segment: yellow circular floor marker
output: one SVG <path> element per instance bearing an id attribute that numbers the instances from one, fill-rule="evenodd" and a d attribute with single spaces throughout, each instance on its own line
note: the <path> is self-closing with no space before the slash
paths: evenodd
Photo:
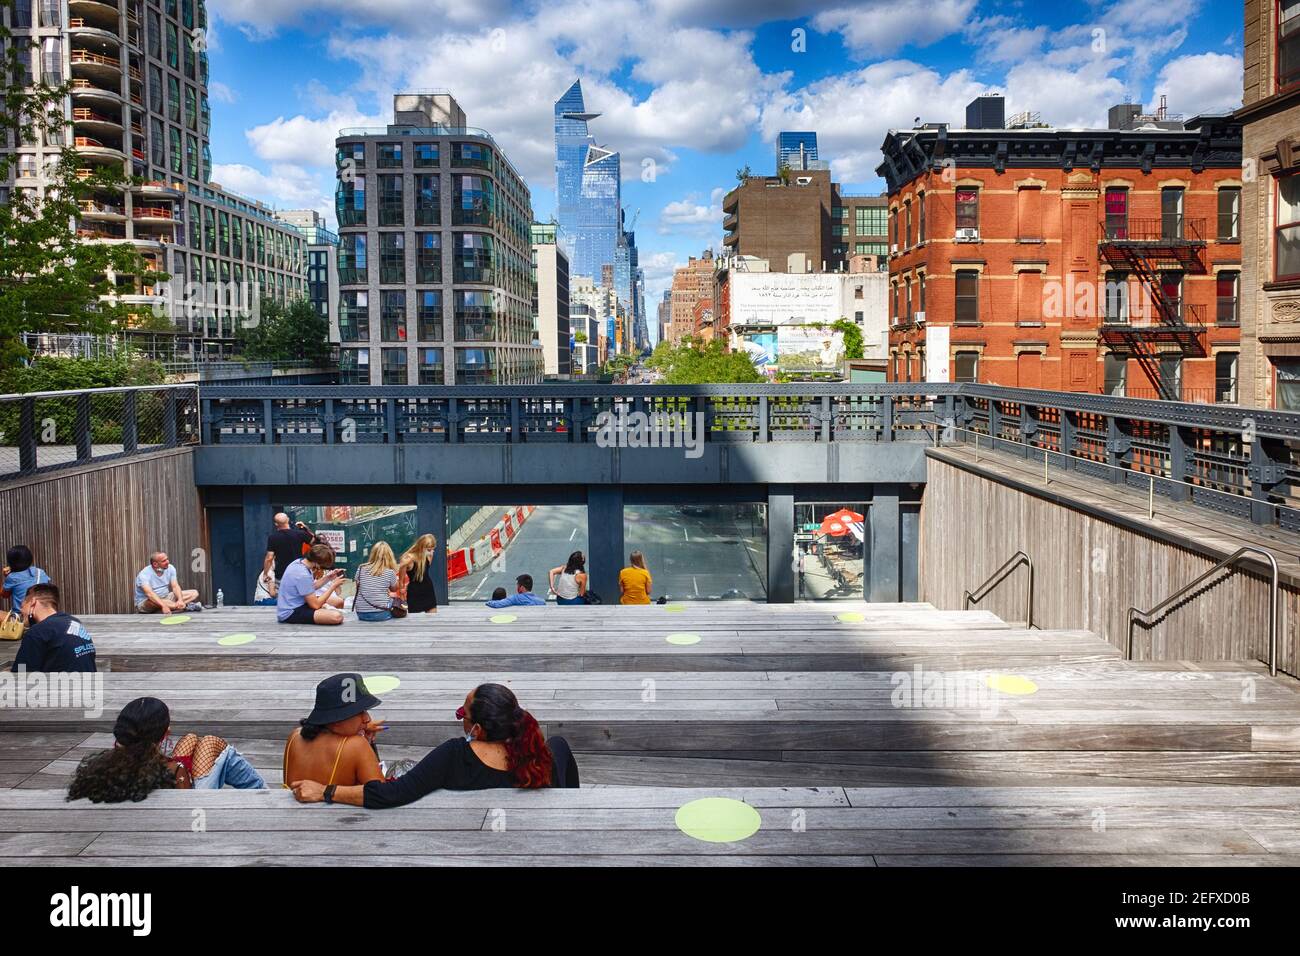
<path id="1" fill-rule="evenodd" d="M 399 677 L 389 675 L 364 676 L 363 681 L 367 690 L 376 695 L 387 693 L 397 689 L 401 683 Z"/>
<path id="2" fill-rule="evenodd" d="M 987 687 L 1011 695 L 1027 695 L 1035 693 L 1038 689 L 1037 684 L 1028 678 L 1016 675 L 991 675 L 986 678 Z"/>
<path id="3" fill-rule="evenodd" d="M 757 810 L 742 801 L 729 798 L 710 797 L 691 801 L 678 809 L 675 816 L 675 824 L 685 834 L 700 841 L 714 843 L 728 843 L 741 841 L 753 835 L 761 827 L 761 819 Z"/>
<path id="4" fill-rule="evenodd" d="M 506 624 L 511 623 L 517 620 L 517 615 L 511 614 L 499 614 L 490 616 L 490 622 L 498 624 Z"/>
<path id="5" fill-rule="evenodd" d="M 865 620 L 865 614 L 858 612 L 844 612 L 837 615 L 837 619 L 842 622 L 848 623 L 861 622 Z"/>
<path id="6" fill-rule="evenodd" d="M 229 647 L 234 646 L 238 646 L 250 643 L 256 640 L 256 635 L 252 633 L 233 633 L 219 638 L 217 642 L 219 645 Z"/>
<path id="7" fill-rule="evenodd" d="M 686 606 L 683 604 L 668 604 L 663 606 L 665 610 L 671 612 L 681 612 L 686 610 Z"/>
<path id="8" fill-rule="evenodd" d="M 670 634 L 666 637 L 666 641 L 671 644 L 682 646 L 691 645 L 699 643 L 702 639 L 699 634 L 681 632 Z"/>
<path id="9" fill-rule="evenodd" d="M 192 618 L 188 615 L 171 615 L 161 619 L 160 623 L 164 625 L 175 625 L 187 622 Z"/>

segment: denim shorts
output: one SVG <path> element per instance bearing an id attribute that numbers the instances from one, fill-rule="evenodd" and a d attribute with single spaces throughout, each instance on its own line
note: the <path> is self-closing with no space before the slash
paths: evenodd
<path id="1" fill-rule="evenodd" d="M 556 596 L 556 605 L 585 605 L 586 603 L 583 597 L 579 596 L 574 598 L 568 599 Z"/>
<path id="2" fill-rule="evenodd" d="M 377 622 L 386 621 L 392 619 L 392 614 L 390 610 L 381 610 L 377 611 L 357 612 L 357 616 L 358 620 L 366 622 Z"/>

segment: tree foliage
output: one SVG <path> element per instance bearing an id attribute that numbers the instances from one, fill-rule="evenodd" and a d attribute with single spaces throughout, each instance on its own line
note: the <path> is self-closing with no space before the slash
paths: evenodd
<path id="1" fill-rule="evenodd" d="M 128 326 L 139 307 L 104 300 L 117 291 L 113 276 L 155 281 L 164 274 L 149 271 L 144 260 L 130 244 L 109 245 L 77 233 L 82 201 L 91 200 L 97 190 L 121 191 L 129 183 L 123 172 L 100 168 L 85 178 L 79 175 L 80 160 L 72 145 L 64 145 L 46 167 L 35 172 L 39 188 L 13 188 L 9 202 L 0 204 L 0 368 L 13 368 L 29 355 L 20 336 L 25 332 L 58 332 L 109 333 Z M 15 142 L 68 142 L 70 131 L 62 110 L 67 84 L 52 86 L 42 80 L 29 86 L 28 59 L 35 44 L 0 25 L 0 76 L 4 91 L 0 103 L 0 138 L 11 135 Z M 17 154 L 0 152 L 0 183 L 9 182 Z M 11 0 L 0 0 L 0 8 L 13 6 Z"/>
<path id="2" fill-rule="evenodd" d="M 299 298 L 283 305 L 273 300 L 263 299 L 256 320 L 241 320 L 237 333 L 240 354 L 247 360 L 276 362 L 305 361 L 326 364 L 330 360 L 331 348 L 328 340 L 329 326 L 327 318 L 319 314 L 308 300 Z"/>
<path id="3" fill-rule="evenodd" d="M 658 343 L 647 364 L 663 374 L 663 384 L 677 385 L 698 384 L 733 384 L 756 383 L 764 381 L 748 356 L 741 352 L 727 352 L 722 341 L 717 339 L 698 343 L 689 338 L 684 338 L 681 345 L 676 347 L 666 341 Z"/>

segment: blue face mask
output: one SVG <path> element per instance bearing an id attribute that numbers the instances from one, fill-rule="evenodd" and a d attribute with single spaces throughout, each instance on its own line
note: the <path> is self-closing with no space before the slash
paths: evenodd
<path id="1" fill-rule="evenodd" d="M 475 739 L 472 731 L 465 733 L 465 738 L 466 742 L 471 742 Z"/>

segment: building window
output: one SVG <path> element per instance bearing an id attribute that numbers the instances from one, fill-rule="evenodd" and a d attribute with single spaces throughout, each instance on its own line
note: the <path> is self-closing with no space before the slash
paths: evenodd
<path id="1" fill-rule="evenodd" d="M 418 324 L 418 337 L 420 341 L 443 341 L 443 305 L 441 290 L 418 290 L 417 294 L 418 308 L 417 318 Z M 441 364 L 441 355 L 438 362 Z"/>
<path id="2" fill-rule="evenodd" d="M 1277 207 L 1275 233 L 1275 247 L 1274 278 L 1280 280 L 1300 278 L 1300 173 L 1277 179 Z"/>
<path id="3" fill-rule="evenodd" d="M 439 166 L 439 144 L 435 143 L 416 143 L 414 147 L 414 164 L 417 166 Z"/>
<path id="4" fill-rule="evenodd" d="M 454 188 L 452 225 L 491 225 L 493 209 L 493 183 L 488 177 L 472 175 L 453 176 Z"/>
<path id="5" fill-rule="evenodd" d="M 1128 274 L 1120 271 L 1111 271 L 1106 273 L 1105 286 L 1104 321 L 1109 324 L 1128 324 Z"/>
<path id="6" fill-rule="evenodd" d="M 1165 271 L 1160 274 L 1160 282 L 1161 298 L 1163 303 L 1162 318 L 1181 323 L 1183 319 L 1183 304 L 1182 299 L 1183 273 L 1173 271 Z"/>
<path id="7" fill-rule="evenodd" d="M 1280 90 L 1300 80 L 1300 0 L 1279 0 L 1277 20 L 1278 24 L 1276 57 L 1277 89 Z"/>
<path id="8" fill-rule="evenodd" d="M 365 148 L 364 143 L 349 143 L 338 146 L 336 156 L 336 165 L 339 171 L 365 169 Z"/>
<path id="9" fill-rule="evenodd" d="M 955 320 L 957 324 L 973 325 L 979 323 L 978 295 L 979 273 L 975 270 L 959 270 L 956 275 L 955 310 Z"/>
<path id="10" fill-rule="evenodd" d="M 1042 273 L 1022 269 L 1016 276 L 1017 310 L 1017 321 L 1023 324 L 1036 324 L 1041 323 L 1043 316 Z"/>
<path id="11" fill-rule="evenodd" d="M 1103 390 L 1105 394 L 1116 396 L 1125 396 L 1127 389 L 1127 373 L 1128 361 L 1126 357 L 1108 353 L 1103 356 Z"/>
<path id="12" fill-rule="evenodd" d="M 1161 385 L 1161 397 L 1170 396 L 1172 400 L 1178 400 L 1181 396 L 1181 384 L 1182 360 L 1181 356 L 1161 356 L 1159 360 L 1159 373 Z"/>
<path id="13" fill-rule="evenodd" d="M 905 204 L 905 232 L 904 236 L 905 242 L 905 248 L 911 248 L 912 244 L 912 207 L 910 201 Z"/>
<path id="14" fill-rule="evenodd" d="M 1239 322 L 1239 273 L 1235 271 L 1221 271 L 1216 276 L 1216 325 L 1237 326 Z"/>
<path id="15" fill-rule="evenodd" d="M 440 176 L 436 174 L 423 174 L 416 177 L 417 190 L 415 216 L 415 225 L 439 225 L 441 221 L 440 210 Z"/>
<path id="16" fill-rule="evenodd" d="M 336 191 L 336 214 L 340 227 L 366 225 L 366 204 L 365 177 L 361 176 L 349 181 L 339 179 Z"/>
<path id="17" fill-rule="evenodd" d="M 400 143 L 382 143 L 377 145 L 377 167 L 382 168 L 402 168 L 402 147 Z"/>
<path id="18" fill-rule="evenodd" d="M 417 269 L 416 282 L 422 284 L 442 283 L 442 266 L 441 237 L 439 233 L 432 232 L 416 233 L 417 251 Z"/>
<path id="19" fill-rule="evenodd" d="M 344 384 L 369 384 L 369 349 L 355 349 L 345 348 L 340 351 L 340 381 Z"/>
<path id="20" fill-rule="evenodd" d="M 393 290 L 381 292 L 381 340 L 387 342 L 405 342 L 407 338 L 406 309 L 406 291 Z"/>
<path id="21" fill-rule="evenodd" d="M 1024 240 L 1037 240 L 1043 238 L 1041 218 L 1041 189 L 1036 187 L 1026 187 L 1017 190 L 1017 200 L 1018 238 Z"/>
<path id="22" fill-rule="evenodd" d="M 914 317 L 913 306 L 912 286 L 908 282 L 905 287 L 906 289 L 906 314 L 908 323 L 912 322 Z"/>
<path id="23" fill-rule="evenodd" d="M 1300 411 L 1300 359 L 1271 358 L 1275 377 L 1274 404 L 1275 409 L 1287 411 Z"/>
<path id="24" fill-rule="evenodd" d="M 368 292 L 347 290 L 340 293 L 339 316 L 339 326 L 340 340 L 344 342 L 369 341 L 369 319 Z"/>
<path id="25" fill-rule="evenodd" d="M 458 282 L 494 282 L 494 271 L 492 266 L 493 248 L 491 237 L 483 233 L 456 233 L 456 243 L 453 281 Z"/>
<path id="26" fill-rule="evenodd" d="M 473 342 L 494 340 L 497 336 L 495 314 L 492 304 L 492 294 L 486 291 L 472 290 L 456 290 L 455 295 L 455 340 Z"/>
<path id="27" fill-rule="evenodd" d="M 1224 403 L 1237 403 L 1237 369 L 1239 352 L 1221 352 L 1215 355 L 1216 378 L 1215 383 L 1215 402 Z"/>
<path id="28" fill-rule="evenodd" d="M 888 216 L 888 210 L 882 206 L 855 207 L 855 231 L 857 235 L 870 236 L 886 236 L 888 232 L 887 220 Z"/>
<path id="29" fill-rule="evenodd" d="M 918 195 L 918 243 L 924 243 L 926 239 L 926 194 L 923 192 Z"/>
<path id="30" fill-rule="evenodd" d="M 387 349 L 382 349 L 382 384 L 387 385 L 404 385 L 408 383 L 407 368 L 407 354 L 406 349 Z"/>
<path id="31" fill-rule="evenodd" d="M 1239 230 L 1241 189 L 1237 187 L 1224 187 L 1218 191 L 1218 220 L 1217 237 L 1219 241 L 1239 240 L 1240 236 Z"/>
<path id="32" fill-rule="evenodd" d="M 974 383 L 978 381 L 978 367 L 979 353 L 974 351 L 959 351 L 955 354 L 954 363 L 954 381 L 961 383 Z"/>
<path id="33" fill-rule="evenodd" d="M 173 69 L 179 69 L 179 44 L 177 27 L 169 22 L 166 27 L 167 33 L 166 39 L 167 53 L 167 64 Z"/>
<path id="34" fill-rule="evenodd" d="M 403 225 L 404 221 L 403 210 L 403 177 L 399 175 L 379 175 L 378 179 L 379 201 L 378 223 L 382 226 L 394 226 Z"/>
<path id="35" fill-rule="evenodd" d="M 967 187 L 956 189 L 955 209 L 956 213 L 956 226 L 957 230 L 969 229 L 978 231 L 979 225 L 979 188 Z"/>
<path id="36" fill-rule="evenodd" d="M 1128 238 L 1128 189 L 1120 187 L 1106 188 L 1105 197 L 1105 224 L 1106 238 L 1110 240 L 1124 240 Z"/>
<path id="37" fill-rule="evenodd" d="M 1161 189 L 1161 239 L 1181 239 L 1184 235 L 1183 208 L 1184 189 L 1180 187 L 1166 187 Z"/>
<path id="38" fill-rule="evenodd" d="M 419 353 L 419 385 L 442 385 L 444 381 L 443 364 L 443 350 L 439 348 L 420 348 Z"/>
<path id="39" fill-rule="evenodd" d="M 887 255 L 888 249 L 886 243 L 868 243 L 860 242 L 855 244 L 855 255 L 869 255 L 882 256 Z"/>
<path id="40" fill-rule="evenodd" d="M 365 234 L 349 233 L 341 236 L 338 257 L 339 284 L 365 284 L 368 280 L 367 257 L 367 238 Z"/>
<path id="41" fill-rule="evenodd" d="M 463 142 L 454 144 L 453 163 L 459 166 L 472 166 L 492 170 L 492 152 L 487 146 L 476 143 Z"/>
<path id="42" fill-rule="evenodd" d="M 456 348 L 455 353 L 455 382 L 460 385 L 483 384 L 495 384 L 495 353 L 494 349 L 474 348 Z"/>
<path id="43" fill-rule="evenodd" d="M 405 284 L 405 238 L 403 233 L 380 233 L 380 284 Z"/>
<path id="44" fill-rule="evenodd" d="M 924 272 L 918 272 L 918 279 L 919 305 L 918 311 L 923 315 L 926 313 L 926 276 Z"/>

